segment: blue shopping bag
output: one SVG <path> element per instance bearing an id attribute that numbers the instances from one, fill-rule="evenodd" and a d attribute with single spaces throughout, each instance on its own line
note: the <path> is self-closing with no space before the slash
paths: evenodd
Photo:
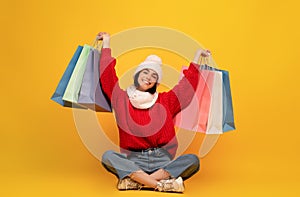
<path id="1" fill-rule="evenodd" d="M 85 108 L 83 107 L 75 104 L 68 101 L 64 101 L 62 98 L 65 92 L 67 86 L 76 64 L 83 48 L 82 46 L 78 46 L 66 69 L 54 93 L 50 99 L 65 107 L 70 107 L 81 108 Z"/>

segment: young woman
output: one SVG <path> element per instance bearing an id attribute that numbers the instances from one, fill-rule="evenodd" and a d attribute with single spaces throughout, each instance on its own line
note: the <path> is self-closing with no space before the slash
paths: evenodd
<path id="1" fill-rule="evenodd" d="M 103 90 L 110 100 L 115 113 L 116 120 L 118 125 L 119 133 L 120 153 L 110 150 L 104 153 L 102 157 L 102 164 L 108 171 L 116 175 L 119 180 L 117 186 L 119 190 L 136 189 L 146 187 L 165 192 L 183 192 L 184 188 L 183 181 L 196 173 L 199 169 L 200 164 L 197 156 L 193 154 L 187 154 L 174 158 L 178 145 L 174 128 L 173 117 L 189 104 L 193 96 L 198 83 L 202 83 L 197 62 L 201 56 L 206 57 L 210 55 L 209 50 L 197 50 L 195 56 L 188 69 L 184 71 L 184 77 L 177 85 L 168 92 L 158 93 L 156 90 L 162 79 L 161 59 L 155 55 L 150 55 L 136 68 L 133 85 L 124 90 L 121 89 L 118 83 L 118 78 L 115 71 L 116 59 L 111 56 L 110 41 L 110 35 L 101 31 L 98 35 L 98 39 L 103 41 L 103 47 L 101 52 L 100 71 L 100 79 Z"/>

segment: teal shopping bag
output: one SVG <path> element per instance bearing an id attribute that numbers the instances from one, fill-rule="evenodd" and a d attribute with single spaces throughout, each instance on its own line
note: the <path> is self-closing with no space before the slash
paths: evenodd
<path id="1" fill-rule="evenodd" d="M 231 91 L 229 77 L 229 72 L 224 70 L 218 70 L 222 72 L 223 78 L 223 115 L 223 132 L 229 131 L 231 130 L 235 130 L 234 118 L 233 113 L 233 108 Z"/>

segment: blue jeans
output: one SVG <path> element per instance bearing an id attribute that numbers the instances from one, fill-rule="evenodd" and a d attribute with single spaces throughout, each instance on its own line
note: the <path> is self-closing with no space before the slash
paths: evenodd
<path id="1" fill-rule="evenodd" d="M 125 154 L 119 153 L 110 150 L 105 152 L 102 157 L 102 164 L 107 170 L 115 175 L 120 179 L 122 179 L 134 172 L 141 170 L 149 174 L 150 174 L 160 169 L 164 169 L 166 171 L 170 174 L 172 178 L 176 178 L 180 176 L 185 180 L 195 174 L 200 168 L 200 164 L 199 160 L 197 156 L 193 154 L 186 154 L 178 157 L 172 161 L 168 152 L 162 148 L 154 148 L 156 149 L 144 150 L 146 151 L 132 152 L 128 156 Z"/>

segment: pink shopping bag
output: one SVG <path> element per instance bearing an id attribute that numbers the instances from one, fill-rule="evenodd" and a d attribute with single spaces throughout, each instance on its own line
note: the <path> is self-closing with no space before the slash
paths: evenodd
<path id="1" fill-rule="evenodd" d="M 213 85 L 214 79 L 214 72 L 213 72 L 206 70 L 202 70 L 200 71 L 201 77 L 203 79 L 198 79 L 204 81 L 204 83 L 199 83 L 195 92 L 195 95 L 189 105 L 179 113 L 176 115 L 175 120 L 175 126 L 188 130 L 205 133 L 207 128 L 207 124 L 209 115 L 211 99 L 211 93 Z M 181 77 L 183 77 L 183 71 L 188 67 L 184 66 L 183 65 L 181 73 Z"/>

